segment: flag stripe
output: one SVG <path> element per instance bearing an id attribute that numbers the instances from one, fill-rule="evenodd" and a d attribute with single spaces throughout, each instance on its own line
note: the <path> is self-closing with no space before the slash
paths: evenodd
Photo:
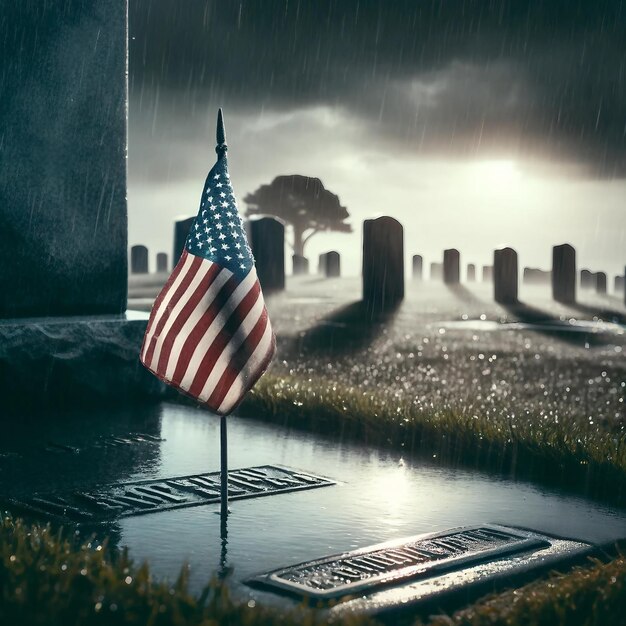
<path id="1" fill-rule="evenodd" d="M 211 347 L 215 338 L 218 334 L 225 323 L 235 310 L 240 302 L 256 281 L 256 275 L 253 269 L 224 301 L 220 296 L 220 301 L 223 303 L 204 334 L 195 347 L 189 359 L 189 364 L 185 373 L 180 383 L 181 388 L 188 391 L 193 395 L 191 389 L 194 379 L 201 368 L 201 364 L 207 352 Z M 204 374 L 208 377 L 208 373 Z"/>
<path id="2" fill-rule="evenodd" d="M 259 296 L 260 286 L 256 281 L 237 305 L 236 309 L 232 313 L 226 320 L 219 332 L 211 343 L 210 347 L 206 352 L 203 358 L 197 373 L 190 388 L 190 392 L 204 401 L 209 394 L 204 395 L 203 390 L 218 360 L 231 339 L 243 320 L 249 313 Z"/>
<path id="3" fill-rule="evenodd" d="M 230 359 L 226 362 L 224 370 L 217 383 L 214 387 L 211 394 L 207 399 L 209 403 L 216 406 L 220 406 L 224 398 L 238 374 L 249 359 L 251 353 L 256 347 L 262 336 L 267 324 L 267 316 L 262 314 L 257 319 L 249 335 L 247 342 L 230 355 Z"/>
<path id="4" fill-rule="evenodd" d="M 173 273 L 168 280 L 166 285 L 157 298 L 151 312 L 149 327 L 144 339 L 144 350 L 142 354 L 144 364 L 148 365 L 151 361 L 155 343 L 164 325 L 166 320 L 163 316 L 172 301 L 177 301 L 184 293 L 187 284 L 191 282 L 194 272 L 193 268 L 199 268 L 202 261 L 184 251 L 182 256 Z"/>
<path id="5" fill-rule="evenodd" d="M 254 384 L 260 375 L 265 371 L 271 360 L 275 351 L 275 340 L 266 310 L 263 316 L 266 320 L 266 324 L 263 335 L 246 363 L 222 397 L 218 398 L 219 405 L 217 410 L 221 413 L 227 413 L 233 410 L 239 403 L 247 392 Z"/>
<path id="6" fill-rule="evenodd" d="M 195 292 L 198 284 L 204 277 L 213 265 L 212 263 L 200 260 L 200 265 L 196 268 L 194 259 L 194 263 L 190 269 L 189 274 L 183 282 L 178 290 L 182 290 L 180 296 L 173 298 L 167 307 L 162 313 L 162 327 L 160 332 L 155 333 L 155 337 L 153 338 L 154 346 L 151 357 L 148 362 L 153 369 L 158 370 L 158 365 L 161 351 L 164 343 L 169 334 L 172 327 L 182 309 Z"/>
<path id="7" fill-rule="evenodd" d="M 195 329 L 203 315 L 209 310 L 216 310 L 219 303 L 219 296 L 225 284 L 232 277 L 232 273 L 226 269 L 222 269 L 215 263 L 211 269 L 216 268 L 216 274 L 212 281 L 200 300 L 190 313 L 184 324 L 177 332 L 165 367 L 160 369 L 164 369 L 166 380 L 172 380 L 178 365 L 181 361 L 180 357 L 183 353 L 184 347 L 189 341 L 192 336 Z"/>
<path id="8" fill-rule="evenodd" d="M 224 284 L 209 307 L 203 312 L 199 320 L 186 340 L 178 357 L 178 362 L 172 379 L 174 383 L 182 386 L 187 389 L 190 385 L 195 375 L 195 371 L 186 381 L 185 375 L 192 364 L 191 359 L 198 346 L 206 344 L 204 337 L 213 322 L 219 313 L 225 302 L 227 302 L 239 284 L 239 282 L 236 277 L 231 276 L 228 281 Z"/>
<path id="9" fill-rule="evenodd" d="M 245 298 L 250 298 L 253 304 L 246 314 L 245 308 L 237 311 L 238 318 L 243 320 L 234 333 L 226 334 L 223 338 L 225 343 L 221 345 L 217 343 L 213 346 L 216 350 L 211 360 L 211 373 L 206 379 L 201 391 L 198 395 L 201 401 L 207 401 L 216 385 L 220 380 L 222 374 L 228 365 L 230 358 L 247 339 L 264 310 L 264 302 L 257 283 Z"/>
<path id="10" fill-rule="evenodd" d="M 212 264 L 204 271 L 199 271 L 189 288 L 189 297 L 185 300 L 181 299 L 176 307 L 178 311 L 172 314 L 170 318 L 171 326 L 164 334 L 158 359 L 157 369 L 161 372 L 166 372 L 170 354 L 176 339 L 187 321 L 208 291 L 215 278 L 220 272 L 220 266 L 216 264 Z"/>

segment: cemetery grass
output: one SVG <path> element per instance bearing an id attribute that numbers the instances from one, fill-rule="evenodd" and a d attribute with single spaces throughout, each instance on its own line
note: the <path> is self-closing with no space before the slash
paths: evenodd
<path id="1" fill-rule="evenodd" d="M 127 552 L 110 551 L 106 544 L 79 544 L 61 531 L 52 531 L 50 526 L 30 525 L 8 516 L 0 522 L 0 623 L 15 625 L 98 625 L 207 626 L 216 624 L 257 626 L 294 625 L 312 626 L 328 622 L 303 606 L 286 613 L 235 600 L 229 595 L 227 582 L 214 579 L 197 598 L 188 593 L 186 568 L 182 569 L 178 579 L 171 585 L 153 580 L 148 565 L 134 565 Z M 596 560 L 565 574 L 556 574 L 518 589 L 491 596 L 450 616 L 436 616 L 426 623 L 430 626 L 470 626 L 534 624 L 538 626 L 624 624 L 623 607 L 626 603 L 626 559 L 621 555 L 609 563 Z M 332 622 L 340 626 L 375 626 L 376 622 L 366 617 L 349 616 Z M 414 626 L 425 626 L 419 619 Z"/>
<path id="2" fill-rule="evenodd" d="M 490 411 L 487 415 L 475 413 L 473 408 L 424 406 L 400 398 L 392 391 L 371 390 L 342 385 L 334 381 L 266 375 L 248 396 L 239 411 L 242 415 L 279 423 L 284 426 L 307 430 L 341 439 L 400 450 L 409 457 L 421 458 L 426 462 L 495 472 L 516 479 L 528 480 L 559 487 L 622 506 L 626 505 L 626 434 L 591 425 L 587 420 L 565 419 L 545 420 L 543 415 L 526 414 L 523 420 L 511 419 L 506 411 Z"/>

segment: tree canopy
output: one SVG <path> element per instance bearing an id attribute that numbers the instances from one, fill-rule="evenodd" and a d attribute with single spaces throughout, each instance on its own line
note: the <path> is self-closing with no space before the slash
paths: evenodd
<path id="1" fill-rule="evenodd" d="M 263 185 L 245 197 L 244 202 L 248 205 L 247 216 L 262 214 L 271 215 L 282 219 L 293 227 L 294 239 L 293 246 L 295 254 L 303 255 L 305 245 L 312 236 L 322 231 L 352 232 L 352 226 L 344 221 L 349 217 L 348 209 L 340 204 L 338 196 L 326 189 L 320 179 L 299 175 L 284 175 L 276 177 L 270 184 Z"/>

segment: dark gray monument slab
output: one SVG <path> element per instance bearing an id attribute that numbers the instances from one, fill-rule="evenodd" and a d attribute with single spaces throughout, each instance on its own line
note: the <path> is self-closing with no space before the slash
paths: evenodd
<path id="1" fill-rule="evenodd" d="M 284 244 L 285 230 L 283 222 L 271 217 L 263 217 L 263 218 L 248 221 L 248 227 L 250 238 L 250 244 L 255 258 L 257 274 L 262 288 L 266 293 L 283 290 L 285 286 L 285 265 Z"/>
<path id="2" fill-rule="evenodd" d="M 292 254 L 293 274 L 294 276 L 303 275 L 309 275 L 309 259 L 305 257 L 300 255 L 294 254 L 293 256 Z"/>
<path id="3" fill-rule="evenodd" d="M 208 473 L 173 477 L 165 479 L 145 479 L 123 482 L 92 491 L 73 491 L 61 494 L 58 489 L 52 493 L 34 493 L 22 498 L 10 498 L 6 503 L 13 509 L 46 519 L 52 519 L 65 523 L 99 523 L 121 518 L 204 505 L 220 501 L 220 472 Z M 335 485 L 333 481 L 316 475 L 289 468 L 269 465 L 229 470 L 228 497 L 232 500 L 245 499 Z"/>
<path id="4" fill-rule="evenodd" d="M 160 397 L 166 387 L 141 365 L 138 358 L 148 319 L 148 313 L 129 312 L 123 315 L 22 318 L 0 320 L 0 395 L 4 406 L 73 406 L 77 404 L 92 406 L 96 403 L 106 402 L 125 403 L 150 396 Z"/>
<path id="5" fill-rule="evenodd" d="M 467 281 L 470 282 L 475 282 L 476 278 L 476 266 L 473 264 L 468 264 L 467 267 Z"/>
<path id="6" fill-rule="evenodd" d="M 341 273 L 340 268 L 340 254 L 336 251 L 330 251 L 320 256 L 324 257 L 321 263 L 324 269 L 323 272 L 326 277 L 331 278 L 340 277 Z"/>
<path id="7" fill-rule="evenodd" d="M 256 576 L 246 581 L 250 586 L 318 603 L 319 608 L 328 607 L 328 615 L 335 618 L 349 614 L 378 614 L 398 618 L 398 609 L 438 607 L 444 602 L 460 604 L 477 596 L 520 580 L 532 573 L 536 576 L 554 567 L 558 563 L 575 563 L 591 555 L 594 548 L 588 543 L 556 538 L 528 530 L 493 524 L 484 524 L 400 539 L 279 569 Z"/>
<path id="8" fill-rule="evenodd" d="M 595 289 L 596 285 L 596 275 L 588 269 L 582 269 L 580 273 L 580 283 L 581 289 Z"/>
<path id="9" fill-rule="evenodd" d="M 460 252 L 456 249 L 444 249 L 443 271 L 444 283 L 449 284 L 458 284 L 460 281 Z"/>
<path id="10" fill-rule="evenodd" d="M 126 136 L 126 96 L 127 0 L 70 0 L 66 2 L 14 2 L 0 25 L 0 56 L 3 66 L 0 113 L 1 149 L 5 157 L 0 168 L 0 203 L 2 214 L 0 254 L 0 293 L 11 295 L 0 299 L 0 317 L 121 313 L 126 309 L 127 275 Z"/>
<path id="11" fill-rule="evenodd" d="M 414 280 L 422 281 L 423 276 L 423 257 L 420 255 L 413 255 L 412 260 L 412 276 Z"/>
<path id="12" fill-rule="evenodd" d="M 136 245 L 131 248 L 131 273 L 136 274 L 147 274 L 149 269 L 148 264 L 148 247 L 141 245 Z"/>
<path id="13" fill-rule="evenodd" d="M 161 252 L 156 254 L 156 271 L 159 273 L 164 273 L 168 271 L 168 257 L 167 253 Z"/>
<path id="14" fill-rule="evenodd" d="M 318 274 L 326 275 L 325 274 L 326 253 L 323 253 L 319 255 L 318 260 L 318 266 L 317 270 Z"/>
<path id="15" fill-rule="evenodd" d="M 607 276 L 605 272 L 596 272 L 596 292 L 603 295 L 607 293 Z"/>
<path id="16" fill-rule="evenodd" d="M 493 277 L 494 285 L 494 298 L 496 302 L 504 304 L 514 304 L 518 302 L 518 260 L 516 251 L 509 247 L 494 251 Z"/>
<path id="17" fill-rule="evenodd" d="M 484 265 L 482 268 L 482 281 L 485 282 L 491 282 L 493 279 L 493 266 L 488 265 Z"/>
<path id="18" fill-rule="evenodd" d="M 195 216 L 180 218 L 175 221 L 174 228 L 174 239 L 172 259 L 172 267 L 176 266 L 181 256 L 184 249 L 186 240 L 195 220 Z"/>
<path id="19" fill-rule="evenodd" d="M 552 290 L 553 298 L 557 301 L 570 304 L 576 302 L 576 252 L 573 246 L 569 244 L 561 244 L 553 247 L 552 263 Z"/>
<path id="20" fill-rule="evenodd" d="M 550 284 L 551 280 L 551 272 L 537 268 L 533 268 L 525 267 L 523 270 L 523 283 L 531 285 L 546 285 Z"/>
<path id="21" fill-rule="evenodd" d="M 624 290 L 625 281 L 624 276 L 622 276 L 618 275 L 614 277 L 614 290 L 617 294 Z"/>
<path id="22" fill-rule="evenodd" d="M 362 269 L 363 291 L 363 301 L 374 311 L 382 311 L 390 309 L 397 305 L 404 297 L 404 244 L 403 227 L 398 221 L 390 217 L 385 216 L 375 219 L 365 220 L 363 226 L 363 260 Z"/>
<path id="23" fill-rule="evenodd" d="M 430 281 L 441 281 L 443 278 L 443 264 L 438 262 L 431 262 L 430 267 Z"/>

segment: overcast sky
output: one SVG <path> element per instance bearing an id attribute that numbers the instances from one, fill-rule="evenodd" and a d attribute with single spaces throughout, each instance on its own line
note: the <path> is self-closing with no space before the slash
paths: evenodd
<path id="1" fill-rule="evenodd" d="M 626 6 L 617 0 L 473 1 L 253 0 L 212 2 L 205 0 L 131 0 L 130 36 L 129 206 L 130 242 L 149 245 L 152 264 L 157 250 L 171 252 L 173 218 L 196 213 L 205 175 L 214 162 L 214 131 L 216 107 L 225 107 L 231 178 L 239 199 L 281 173 L 318 176 L 349 210 L 355 234 L 318 234 L 308 244 L 307 253 L 315 266 L 318 253 L 333 248 L 341 251 L 348 274 L 359 272 L 361 222 L 369 216 L 388 214 L 404 223 L 406 254 L 423 253 L 426 262 L 440 259 L 444 247 L 459 247 L 463 262 L 489 263 L 495 246 L 511 245 L 519 251 L 521 266 L 549 268 L 551 245 L 568 241 L 579 250 L 579 265 L 619 274 L 626 262 Z"/>

